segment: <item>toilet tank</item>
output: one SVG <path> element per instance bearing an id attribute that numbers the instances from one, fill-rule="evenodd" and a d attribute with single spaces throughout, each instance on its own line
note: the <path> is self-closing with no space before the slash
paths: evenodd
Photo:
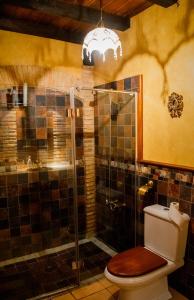
<path id="1" fill-rule="evenodd" d="M 148 206 L 144 208 L 144 243 L 145 247 L 158 254 L 172 261 L 178 261 L 184 258 L 187 238 L 188 230 L 189 219 L 188 215 L 184 214 L 185 220 L 181 228 L 174 224 L 169 217 L 168 212 L 169 212 L 169 208 L 156 204 L 154 205 Z"/>

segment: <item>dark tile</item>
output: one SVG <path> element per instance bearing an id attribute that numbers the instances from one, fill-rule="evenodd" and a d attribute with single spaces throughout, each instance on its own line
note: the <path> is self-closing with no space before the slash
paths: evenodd
<path id="1" fill-rule="evenodd" d="M 52 188 L 54 190 L 59 188 L 59 181 L 57 180 L 52 180 L 50 183 L 51 190 Z"/>
<path id="2" fill-rule="evenodd" d="M 56 96 L 56 106 L 64 106 L 65 104 L 65 97 L 63 96 Z"/>
<path id="3" fill-rule="evenodd" d="M 33 224 L 40 224 L 40 218 L 41 220 L 40 214 L 34 214 L 30 216 L 31 222 Z"/>
<path id="4" fill-rule="evenodd" d="M 37 128 L 46 127 L 46 118 L 36 118 L 36 126 Z"/>
<path id="5" fill-rule="evenodd" d="M 28 173 L 19 173 L 18 176 L 18 183 L 21 184 L 28 183 Z"/>
<path id="6" fill-rule="evenodd" d="M 175 183 L 169 183 L 168 186 L 168 196 L 174 198 L 178 199 L 180 196 L 180 185 Z"/>
<path id="7" fill-rule="evenodd" d="M 124 89 L 126 90 L 130 90 L 131 88 L 131 78 L 127 78 L 125 79 L 124 80 Z"/>
<path id="8" fill-rule="evenodd" d="M 189 288 L 190 286 L 193 290 L 194 288 L 194 274 L 191 275 L 190 273 L 188 276 L 188 281 L 187 281 Z"/>
<path id="9" fill-rule="evenodd" d="M 9 218 L 10 227 L 12 228 L 15 227 L 13 228 L 18 227 L 20 226 L 20 220 L 19 216 L 13 216 Z"/>
<path id="10" fill-rule="evenodd" d="M 47 135 L 48 139 L 53 139 L 53 128 L 47 128 Z"/>
<path id="11" fill-rule="evenodd" d="M 8 207 L 14 207 L 18 206 L 18 197 L 17 196 L 15 197 L 9 197 L 8 200 Z"/>
<path id="12" fill-rule="evenodd" d="M 9 223 L 8 219 L 3 219 L 5 220 L 0 220 L 0 231 L 1 229 L 5 229 L 9 228 Z"/>
<path id="13" fill-rule="evenodd" d="M 0 198 L 6 198 L 7 196 L 7 189 L 4 185 L 3 187 L 0 187 Z"/>
<path id="14" fill-rule="evenodd" d="M 116 90 L 117 90 L 117 82 L 115 81 L 113 82 L 111 82 L 111 89 Z"/>
<path id="15" fill-rule="evenodd" d="M 36 130 L 34 129 L 26 129 L 26 137 L 30 139 L 36 139 Z"/>
<path id="16" fill-rule="evenodd" d="M 40 181 L 48 181 L 49 176 L 48 178 L 48 172 L 44 172 L 40 171 L 39 176 Z"/>
<path id="17" fill-rule="evenodd" d="M 20 216 L 24 216 L 29 215 L 29 202 L 27 203 L 20 203 Z"/>
<path id="18" fill-rule="evenodd" d="M 46 104 L 46 97 L 41 95 L 37 95 L 36 98 L 36 105 L 39 106 L 45 106 Z"/>
<path id="19" fill-rule="evenodd" d="M 41 224 L 37 223 L 39 224 L 32 224 L 31 228 L 32 226 L 32 233 L 36 233 L 41 232 Z"/>
<path id="20" fill-rule="evenodd" d="M 31 117 L 34 117 L 35 115 L 35 107 L 33 106 L 29 106 L 27 107 L 28 111 L 28 115 Z"/>
<path id="21" fill-rule="evenodd" d="M 8 219 L 8 209 L 2 208 L 0 208 L 0 220 L 3 220 Z"/>
<path id="22" fill-rule="evenodd" d="M 38 139 L 37 141 L 37 145 L 39 149 L 47 149 L 48 144 L 47 139 Z"/>
<path id="23" fill-rule="evenodd" d="M 160 179 L 157 183 L 157 190 L 158 194 L 162 195 L 167 196 L 168 188 L 168 183 L 163 181 L 160 181 Z"/>
<path id="24" fill-rule="evenodd" d="M 29 204 L 29 195 L 27 194 L 25 195 L 23 195 L 19 196 L 19 203 L 22 204 Z"/>
<path id="25" fill-rule="evenodd" d="M 17 140 L 17 146 L 18 152 L 20 150 L 24 150 L 26 145 L 26 140 Z"/>
<path id="26" fill-rule="evenodd" d="M 4 175 L 0 175 L 0 186 L 5 186 L 6 184 L 6 176 Z"/>
<path id="27" fill-rule="evenodd" d="M 19 184 L 18 186 L 18 190 L 19 196 L 22 195 L 28 195 L 29 191 L 28 187 L 29 187 L 27 183 L 22 183 L 24 184 Z"/>
<path id="28" fill-rule="evenodd" d="M 25 215 L 27 216 L 21 216 L 21 221 L 20 219 L 21 225 L 26 225 L 30 224 L 30 215 Z"/>
<path id="29" fill-rule="evenodd" d="M 51 95 L 47 95 L 46 98 L 47 102 L 47 106 L 52 106 L 50 107 L 55 106 L 56 106 L 56 98 L 54 94 L 49 94 Z"/>
<path id="30" fill-rule="evenodd" d="M 191 188 L 187 186 L 184 185 L 180 185 L 180 198 L 186 201 L 191 201 Z"/>
<path id="31" fill-rule="evenodd" d="M 9 210 L 9 216 L 10 218 L 15 217 L 17 217 L 19 215 L 19 211 L 18 206 L 14 206 L 16 207 L 10 207 Z"/>
<path id="32" fill-rule="evenodd" d="M 0 208 L 7 208 L 7 198 L 0 198 Z"/>
<path id="33" fill-rule="evenodd" d="M 14 175 L 7 175 L 7 184 L 9 185 L 13 185 L 18 183 L 18 178 L 17 174 L 12 174 Z"/>
<path id="34" fill-rule="evenodd" d="M 191 205 L 192 207 L 191 202 L 187 202 L 187 201 L 180 200 L 179 203 L 179 207 L 180 211 L 181 211 L 188 214 L 188 215 L 192 215 L 192 213 L 191 208 L 192 210 Z"/>
<path id="35" fill-rule="evenodd" d="M 167 200 L 167 196 L 162 195 L 158 194 L 158 204 L 165 206 L 167 206 L 168 202 Z"/>

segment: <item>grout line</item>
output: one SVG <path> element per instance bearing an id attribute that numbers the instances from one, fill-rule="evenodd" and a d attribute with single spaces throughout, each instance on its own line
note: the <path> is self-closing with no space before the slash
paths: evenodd
<path id="1" fill-rule="evenodd" d="M 75 243 L 73 242 L 60 246 L 56 247 L 47 249 L 37 252 L 19 257 L 17 257 L 0 262 L 0 267 L 4 267 L 4 266 L 12 264 L 16 264 L 16 263 L 25 261 L 38 258 L 43 256 L 55 253 L 60 252 L 67 249 L 75 247 Z M 79 245 L 86 243 L 90 240 L 87 239 L 83 239 L 79 241 Z"/>
<path id="2" fill-rule="evenodd" d="M 102 250 L 111 256 L 113 256 L 117 254 L 117 253 L 116 251 L 112 249 L 101 241 L 95 237 L 91 238 L 90 241 L 91 241 Z"/>

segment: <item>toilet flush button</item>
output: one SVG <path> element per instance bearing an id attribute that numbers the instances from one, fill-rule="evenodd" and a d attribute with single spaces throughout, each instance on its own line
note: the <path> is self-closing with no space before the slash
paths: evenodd
<path id="1" fill-rule="evenodd" d="M 168 210 L 169 212 L 169 208 L 168 207 L 164 207 L 163 210 Z"/>

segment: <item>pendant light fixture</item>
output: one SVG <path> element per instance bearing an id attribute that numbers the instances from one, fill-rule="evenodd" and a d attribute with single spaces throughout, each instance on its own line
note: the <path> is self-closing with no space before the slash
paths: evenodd
<path id="1" fill-rule="evenodd" d="M 91 63 L 92 55 L 93 51 L 97 51 L 102 55 L 103 61 L 104 63 L 105 59 L 105 52 L 110 49 L 112 49 L 114 53 L 114 58 L 117 59 L 117 54 L 118 48 L 120 52 L 120 56 L 122 56 L 122 49 L 120 40 L 117 34 L 112 30 L 105 27 L 104 26 L 102 18 L 102 0 L 100 0 L 100 7 L 101 15 L 99 23 L 98 23 L 96 28 L 88 33 L 85 37 L 83 44 L 82 51 L 82 61 L 84 58 L 84 54 L 88 58 Z"/>

